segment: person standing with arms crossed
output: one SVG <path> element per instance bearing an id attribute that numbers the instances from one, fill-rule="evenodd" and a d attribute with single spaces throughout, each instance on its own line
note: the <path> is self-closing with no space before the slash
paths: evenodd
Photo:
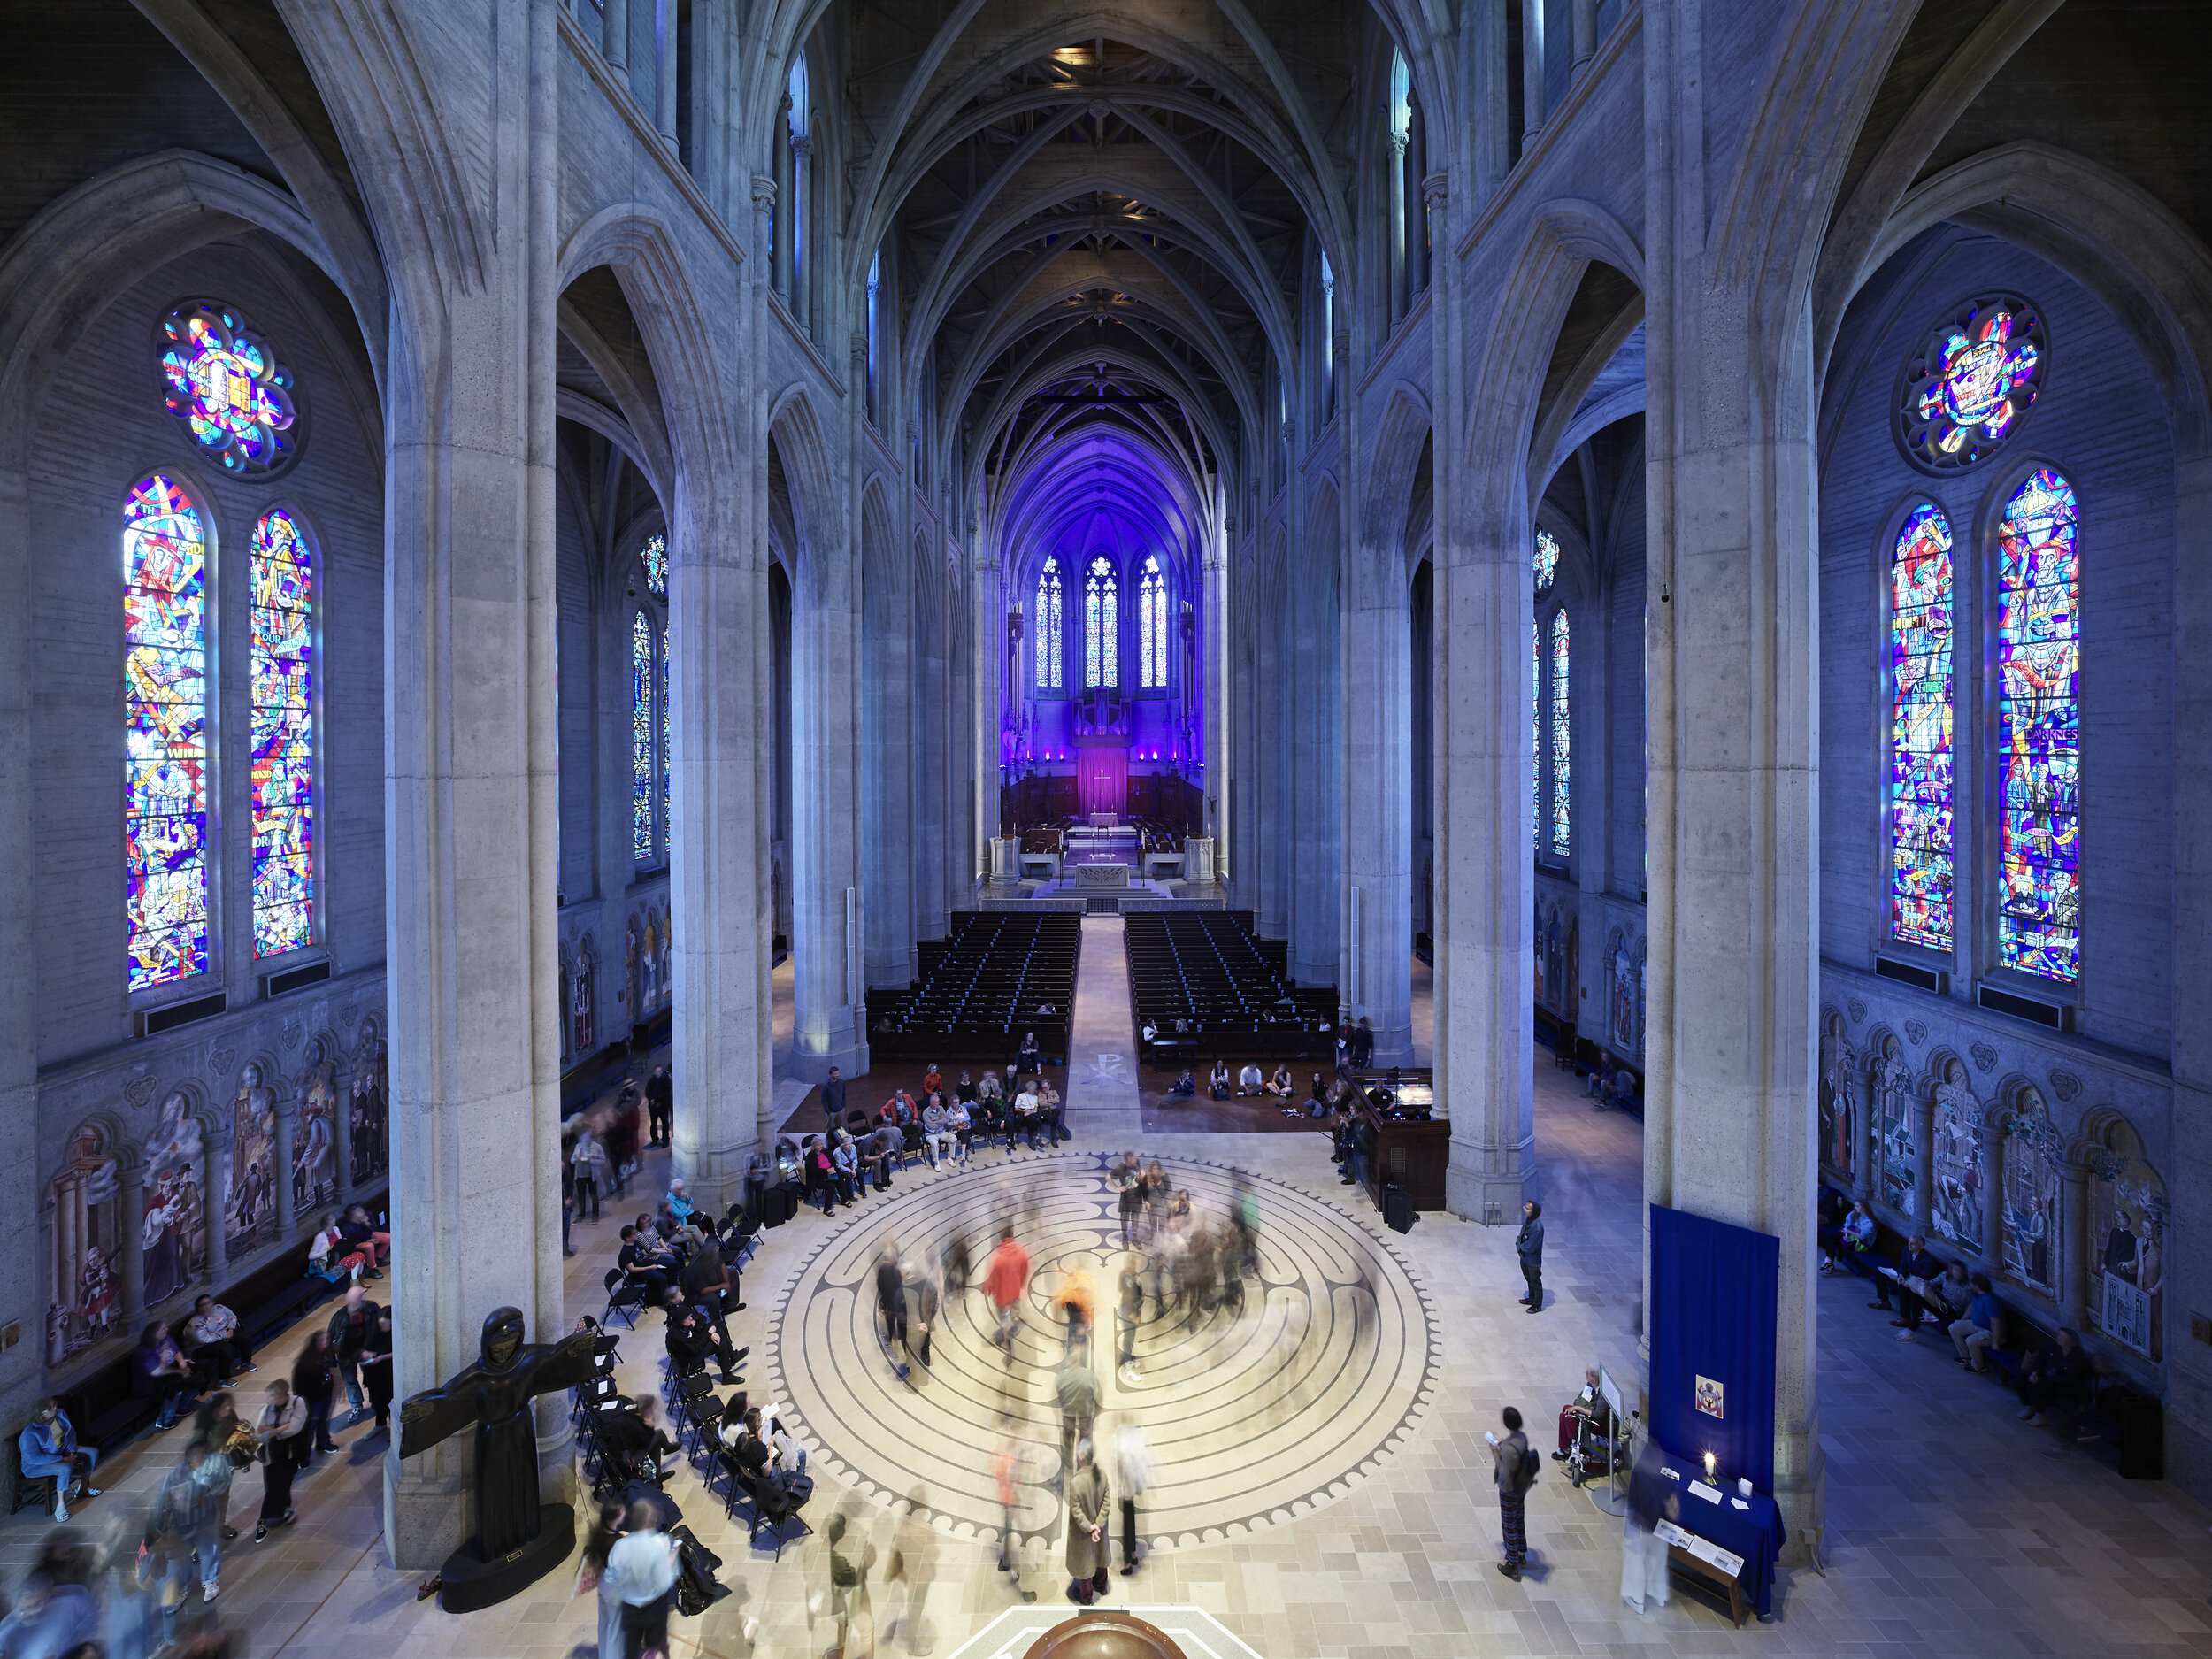
<path id="1" fill-rule="evenodd" d="M 1524 1203 L 1524 1221 L 1516 1240 L 1516 1248 L 1527 1291 L 1519 1300 L 1531 1314 L 1540 1313 L 1543 1302 L 1541 1261 L 1544 1236 L 1540 1203 L 1532 1200 Z"/>

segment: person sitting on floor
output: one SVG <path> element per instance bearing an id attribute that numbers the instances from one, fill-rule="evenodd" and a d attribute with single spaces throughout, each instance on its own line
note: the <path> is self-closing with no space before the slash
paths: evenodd
<path id="1" fill-rule="evenodd" d="M 1294 1084 L 1286 1064 L 1279 1064 L 1264 1090 L 1270 1096 L 1288 1102 L 1294 1094 Z"/>
<path id="2" fill-rule="evenodd" d="M 1981 1374 L 1987 1370 L 1986 1351 L 1993 1342 L 1999 1306 L 1987 1275 L 1977 1273 L 1969 1281 L 1972 1294 L 1963 1315 L 1950 1324 L 1948 1332 L 1957 1354 L 1955 1363 Z"/>
<path id="3" fill-rule="evenodd" d="M 2022 1407 L 2017 1417 L 2037 1428 L 2046 1425 L 2048 1408 L 2073 1401 L 2086 1392 L 2092 1369 L 2072 1328 L 2061 1328 L 2055 1339 L 2030 1357 L 2018 1374 L 2017 1387 Z"/>
<path id="4" fill-rule="evenodd" d="M 1916 1233 L 1908 1240 L 1906 1252 L 1893 1269 L 1878 1268 L 1876 1276 L 1877 1301 L 1867 1305 L 1871 1309 L 1890 1311 L 1889 1291 L 1893 1280 L 1897 1284 L 1899 1298 L 1896 1317 L 1891 1323 L 1909 1333 L 1916 1331 L 1927 1310 L 1924 1296 L 1927 1286 L 1942 1276 L 1944 1263 L 1925 1248 L 1925 1238 Z"/>
<path id="5" fill-rule="evenodd" d="M 1263 1075 L 1256 1062 L 1248 1062 L 1239 1073 L 1237 1094 L 1239 1097 L 1256 1096 L 1263 1090 Z"/>
<path id="6" fill-rule="evenodd" d="M 1187 1067 L 1169 1091 L 1171 1095 L 1187 1098 L 1194 1097 L 1197 1089 L 1197 1086 L 1194 1072 Z"/>
<path id="7" fill-rule="evenodd" d="M 1211 1071 L 1210 1083 L 1210 1096 L 1216 1101 L 1222 1101 L 1229 1098 L 1231 1085 L 1231 1074 L 1225 1060 L 1217 1058 Z"/>
<path id="8" fill-rule="evenodd" d="M 1876 1277 L 1874 1251 L 1878 1229 L 1866 1199 L 1856 1200 L 1839 1228 L 1834 1230 L 1832 1240 L 1824 1230 L 1823 1240 L 1831 1244 L 1830 1253 L 1824 1265 L 1824 1271 L 1846 1270 L 1858 1277 Z"/>

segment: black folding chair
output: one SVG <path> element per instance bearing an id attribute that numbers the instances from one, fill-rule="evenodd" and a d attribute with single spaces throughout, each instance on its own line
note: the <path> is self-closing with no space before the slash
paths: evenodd
<path id="1" fill-rule="evenodd" d="M 608 1294 L 606 1309 L 601 1322 L 603 1326 L 608 1325 L 618 1311 L 632 1328 L 635 1328 L 637 1313 L 647 1306 L 645 1286 L 627 1280 L 622 1270 L 617 1267 L 609 1269 L 603 1280 Z"/>
<path id="2" fill-rule="evenodd" d="M 803 1536 L 812 1531 L 795 1508 L 784 1499 L 769 1481 L 747 1475 L 740 1467 L 736 1472 L 755 1510 L 749 1533 L 749 1547 L 755 1541 L 763 1525 L 772 1526 L 776 1531 L 777 1547 L 775 1559 L 780 1562 L 781 1548 L 786 1540 L 789 1524 L 795 1521 Z"/>

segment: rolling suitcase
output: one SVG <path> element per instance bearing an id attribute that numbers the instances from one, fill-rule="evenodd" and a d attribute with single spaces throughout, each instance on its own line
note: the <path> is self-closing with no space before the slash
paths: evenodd
<path id="1" fill-rule="evenodd" d="M 1417 1217 L 1411 1197 L 1402 1188 L 1394 1184 L 1385 1187 L 1383 1208 L 1386 1223 L 1393 1230 L 1402 1233 L 1409 1233 Z"/>

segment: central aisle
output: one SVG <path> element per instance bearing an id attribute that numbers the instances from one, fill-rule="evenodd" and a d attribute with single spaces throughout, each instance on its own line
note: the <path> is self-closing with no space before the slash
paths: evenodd
<path id="1" fill-rule="evenodd" d="M 1124 925 L 1118 918 L 1087 917 L 1083 919 L 1081 952 L 1073 997 L 1066 1077 L 1058 1082 L 1065 1099 L 1065 1121 L 1083 1146 L 1103 1150 L 1135 1145 L 1141 1136 L 1141 1111 L 1137 1085 L 1130 980 Z"/>

